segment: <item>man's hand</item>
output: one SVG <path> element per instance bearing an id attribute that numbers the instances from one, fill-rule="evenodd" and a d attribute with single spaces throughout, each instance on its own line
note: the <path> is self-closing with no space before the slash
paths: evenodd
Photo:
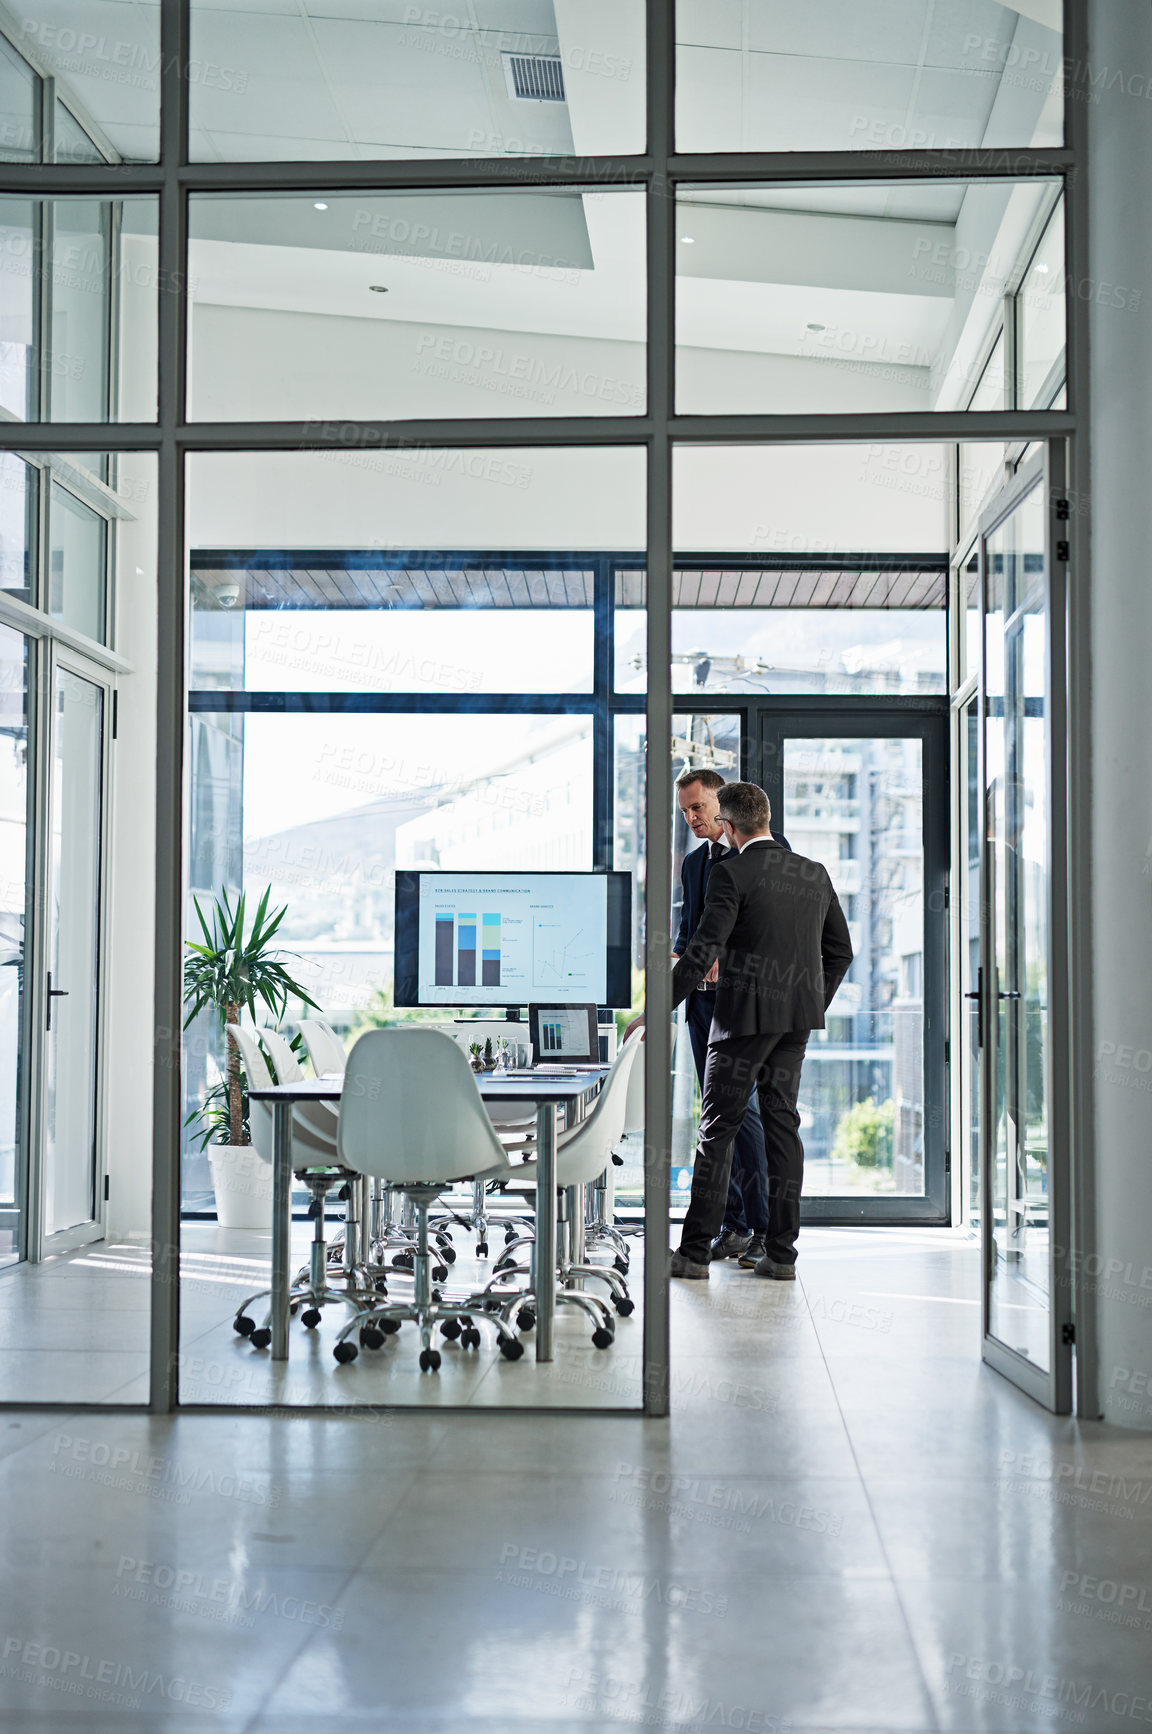
<path id="1" fill-rule="evenodd" d="M 642 1028 L 645 1024 L 645 1014 L 642 1013 L 629 1024 L 624 1033 L 622 1045 L 627 1042 L 632 1033 L 638 1028 Z"/>
<path id="2" fill-rule="evenodd" d="M 714 983 L 718 981 L 719 961 L 718 958 L 712 965 L 702 980 L 706 983 Z"/>

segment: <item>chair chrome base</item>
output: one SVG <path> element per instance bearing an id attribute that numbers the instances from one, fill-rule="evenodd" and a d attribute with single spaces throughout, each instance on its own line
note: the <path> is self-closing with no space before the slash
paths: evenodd
<path id="1" fill-rule="evenodd" d="M 580 1253 L 583 1236 L 572 1231 L 584 1225 L 584 1189 L 582 1185 L 561 1190 L 557 1226 L 557 1302 L 571 1300 L 574 1291 L 580 1295 L 587 1280 L 599 1280 L 607 1286 L 611 1303 L 620 1316 L 628 1316 L 635 1310 L 623 1275 L 619 1270 L 591 1264 Z M 530 1271 L 530 1266 L 518 1263 L 515 1256 L 518 1249 L 534 1245 L 534 1235 L 524 1235 L 511 1242 L 493 1270 L 493 1282 Z M 605 1302 L 597 1297 L 595 1303 L 607 1328 L 614 1331 L 614 1322 Z M 583 1294 L 585 1301 L 594 1298 Z"/>
<path id="2" fill-rule="evenodd" d="M 344 1287 L 334 1286 L 329 1280 L 328 1245 L 325 1239 L 325 1203 L 328 1193 L 336 1186 L 343 1186 L 358 1179 L 349 1169 L 298 1170 L 294 1178 L 303 1182 L 312 1194 L 311 1210 L 315 1223 L 309 1263 L 298 1271 L 289 1288 L 290 1317 L 300 1314 L 302 1324 L 311 1329 L 320 1323 L 325 1305 L 340 1304 L 357 1309 L 362 1304 L 356 1293 L 354 1280 L 359 1272 L 346 1272 L 347 1281 Z M 240 1304 L 234 1317 L 233 1329 L 257 1348 L 266 1348 L 271 1342 L 271 1308 L 259 1328 L 248 1312 L 253 1303 L 271 1295 L 271 1290 L 261 1290 L 248 1297 Z"/>
<path id="3" fill-rule="evenodd" d="M 396 1332 L 404 1321 L 415 1321 L 421 1337 L 420 1366 L 422 1371 L 437 1371 L 441 1363 L 440 1352 L 432 1346 L 432 1335 L 437 1323 L 446 1339 L 460 1338 L 465 1349 L 480 1346 L 479 1321 L 493 1326 L 503 1356 L 514 1361 L 524 1354 L 523 1344 L 508 1324 L 507 1313 L 520 1297 L 514 1294 L 504 1307 L 493 1306 L 494 1297 L 486 1292 L 462 1297 L 441 1297 L 432 1289 L 433 1257 L 429 1245 L 429 1208 L 444 1188 L 428 1185 L 409 1185 L 398 1188 L 415 1207 L 417 1216 L 417 1238 L 413 1261 L 414 1294 L 411 1300 L 359 1303 L 356 1314 L 342 1329 L 332 1352 L 337 1362 L 345 1364 L 357 1359 L 358 1345 L 349 1339 L 358 1332 L 360 1345 L 372 1349 L 382 1347 L 386 1337 Z"/>

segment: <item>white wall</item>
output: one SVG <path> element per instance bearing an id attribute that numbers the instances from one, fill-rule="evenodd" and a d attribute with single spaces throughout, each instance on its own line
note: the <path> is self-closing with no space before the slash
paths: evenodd
<path id="1" fill-rule="evenodd" d="M 402 450 L 352 446 L 327 452 L 196 454 L 189 459 L 189 543 L 190 547 L 349 548 L 397 547 L 591 549 L 634 549 L 644 546 L 644 453 L 638 449 L 581 451 L 519 448 L 483 451 Z"/>
<path id="2" fill-rule="evenodd" d="M 1082 1267 L 1096 1295 L 1100 1404 L 1107 1421 L 1152 1430 L 1152 1278 L 1152 859 L 1152 727 L 1149 720 L 1148 672 L 1152 635 L 1152 593 L 1147 574 L 1148 453 L 1152 446 L 1152 336 L 1146 314 L 1116 303 L 1116 286 L 1142 293 L 1146 308 L 1152 283 L 1152 234 L 1146 221 L 1135 219 L 1152 198 L 1147 108 L 1116 77 L 1086 107 L 1089 127 L 1089 346 L 1093 367 L 1090 432 L 1092 456 L 1091 541 L 1092 772 L 1091 789 L 1092 882 L 1090 890 L 1093 960 L 1096 1242 L 1082 1250 L 1095 1261 Z M 1152 17 L 1148 8 L 1089 0 L 1089 63 L 1094 69 L 1152 67 Z M 1081 907 L 1089 889 L 1073 888 Z"/>
<path id="3" fill-rule="evenodd" d="M 192 314 L 190 405 L 194 419 L 354 417 L 372 419 L 478 416 L 626 415 L 643 413 L 645 402 L 644 344 L 605 338 L 342 316 L 195 303 Z M 930 408 L 928 368 L 837 359 L 834 353 L 803 356 L 685 347 L 678 356 L 678 396 L 687 412 L 917 410 Z"/>
<path id="4" fill-rule="evenodd" d="M 638 450 L 401 451 L 369 447 L 322 453 L 193 454 L 189 468 L 189 545 L 194 548 L 230 547 L 311 548 L 380 547 L 634 549 L 644 546 L 644 458 Z M 849 446 L 682 448 L 676 456 L 675 539 L 679 548 L 818 554 L 831 551 L 941 552 L 947 548 L 945 449 L 936 445 L 898 446 L 869 443 Z"/>
<path id="5" fill-rule="evenodd" d="M 676 450 L 674 468 L 674 544 L 679 549 L 816 554 L 850 551 L 943 552 L 947 549 L 946 474 L 943 446 L 867 443 L 841 446 L 813 445 L 782 447 L 686 447 Z"/>

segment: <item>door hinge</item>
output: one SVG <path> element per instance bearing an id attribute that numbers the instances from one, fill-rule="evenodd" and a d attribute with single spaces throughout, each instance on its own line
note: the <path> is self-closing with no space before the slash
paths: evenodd
<path id="1" fill-rule="evenodd" d="M 1075 1342 L 1075 1327 L 1073 1322 L 1065 1322 L 1061 1328 L 1061 1342 L 1063 1346 L 1072 1346 Z"/>
<path id="2" fill-rule="evenodd" d="M 1056 558 L 1058 562 L 1066 564 L 1069 562 L 1070 552 L 1070 545 L 1067 540 L 1061 539 L 1056 542 Z"/>
<path id="3" fill-rule="evenodd" d="M 946 1065 L 950 1060 L 950 1041 L 945 1038 L 944 1045 L 944 1057 Z"/>
<path id="4" fill-rule="evenodd" d="M 1070 516 L 1070 501 L 1066 498 L 1057 498 L 1054 503 L 1055 505 L 1055 514 L 1058 521 L 1068 521 Z"/>
<path id="5" fill-rule="evenodd" d="M 118 689 L 114 688 L 112 694 L 112 709 L 111 736 L 114 741 L 117 738 L 118 730 Z"/>
<path id="6" fill-rule="evenodd" d="M 108 1201 L 109 1197 L 110 1175 L 106 1173 L 104 1177 L 104 1188 L 103 1195 L 105 1201 Z"/>

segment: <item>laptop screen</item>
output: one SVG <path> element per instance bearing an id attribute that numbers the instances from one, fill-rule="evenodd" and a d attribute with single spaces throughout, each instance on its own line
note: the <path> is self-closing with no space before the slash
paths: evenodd
<path id="1" fill-rule="evenodd" d="M 557 1062 L 596 1062 L 599 1058 L 596 1004 L 558 1005 L 530 1004 L 529 1012 L 531 1038 L 537 1065 L 543 1066 Z"/>

